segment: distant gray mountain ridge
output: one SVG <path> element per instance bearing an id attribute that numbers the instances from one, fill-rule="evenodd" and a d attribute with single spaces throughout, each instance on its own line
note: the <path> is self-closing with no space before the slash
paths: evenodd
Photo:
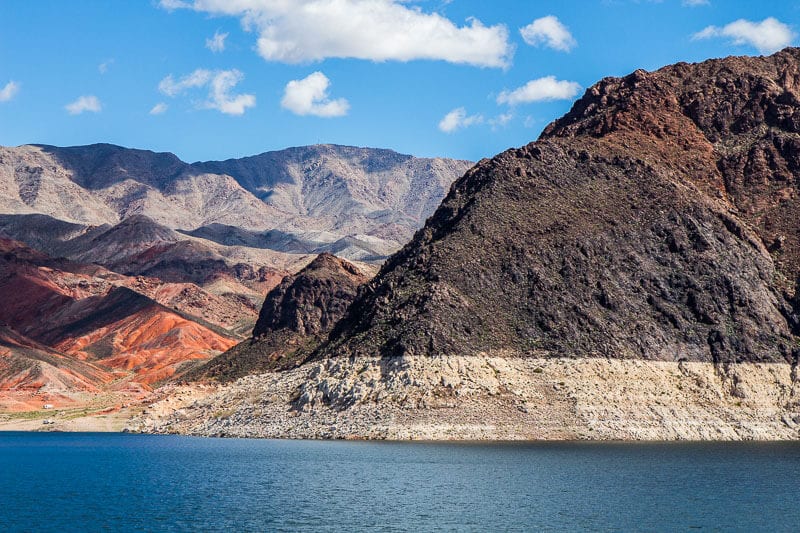
<path id="1" fill-rule="evenodd" d="M 132 217 L 144 217 L 151 222 L 145 239 L 148 244 L 194 238 L 229 247 L 246 247 L 292 254 L 332 253 L 355 260 L 380 261 L 403 245 L 433 212 L 453 182 L 472 166 L 472 162 L 440 158 L 418 158 L 389 150 L 330 145 L 291 148 L 238 159 L 185 163 L 173 154 L 125 148 L 107 143 L 63 148 L 41 144 L 0 148 L 0 230 L 48 253 L 64 253 L 86 260 L 92 254 L 92 239 L 103 233 L 107 242 L 111 228 Z"/>

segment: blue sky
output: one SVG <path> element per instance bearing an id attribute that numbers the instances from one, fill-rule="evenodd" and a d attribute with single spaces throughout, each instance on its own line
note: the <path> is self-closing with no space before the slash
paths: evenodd
<path id="1" fill-rule="evenodd" d="M 548 122 L 565 113 L 585 89 L 602 77 L 624 75 L 638 68 L 651 70 L 670 63 L 733 55 L 757 55 L 800 43 L 800 0 L 766 1 L 736 0 L 527 0 L 424 0 L 420 1 L 362 0 L 0 0 L 0 145 L 35 143 L 73 145 L 104 142 L 173 153 L 188 161 L 230 158 L 304 144 L 331 143 L 389 148 L 421 156 L 446 156 L 476 160 L 536 139 Z"/>

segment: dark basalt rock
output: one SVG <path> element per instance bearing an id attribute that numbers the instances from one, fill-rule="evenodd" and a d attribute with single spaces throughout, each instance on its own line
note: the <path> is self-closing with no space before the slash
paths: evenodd
<path id="1" fill-rule="evenodd" d="M 333 255 L 325 253 L 319 255 L 307 266 L 295 275 L 286 276 L 281 283 L 268 294 L 263 305 L 251 339 L 220 355 L 186 376 L 187 380 L 215 379 L 221 381 L 228 381 L 250 374 L 292 367 L 303 361 L 326 336 L 336 322 L 343 317 L 347 309 L 356 296 L 358 287 L 370 279 L 354 265 Z"/>
<path id="2" fill-rule="evenodd" d="M 455 182 L 439 209 L 408 245 L 388 260 L 377 277 L 367 285 L 315 356 L 472 354 L 489 350 L 510 350 L 518 354 L 709 361 L 797 361 L 800 259 L 800 225 L 798 192 L 800 180 L 800 49 L 787 49 L 769 57 L 735 57 L 696 64 L 677 64 L 651 73 L 639 70 L 624 78 L 607 78 L 590 88 L 567 115 L 548 126 L 539 141 L 481 162 Z"/>
<path id="3" fill-rule="evenodd" d="M 283 328 L 302 335 L 319 335 L 328 332 L 343 315 L 356 294 L 357 287 L 368 280 L 356 266 L 331 254 L 323 253 L 297 274 L 285 277 L 280 284 L 267 295 L 253 332 L 253 338 L 257 339 Z"/>

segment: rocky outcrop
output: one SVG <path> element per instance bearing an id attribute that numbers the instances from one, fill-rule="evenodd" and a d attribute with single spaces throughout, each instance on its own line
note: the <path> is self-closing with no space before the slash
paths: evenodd
<path id="1" fill-rule="evenodd" d="M 253 337 L 257 339 L 279 329 L 287 329 L 305 335 L 320 335 L 328 332 L 345 313 L 359 286 L 369 279 L 356 265 L 327 253 L 320 255 L 306 267 L 295 275 L 285 277 L 281 283 L 267 295 L 253 332 Z"/>
<path id="2" fill-rule="evenodd" d="M 711 195 L 722 199 L 755 231 L 792 288 L 800 270 L 800 222 L 790 214 L 797 208 L 797 177 L 800 167 L 800 73 L 798 49 L 789 48 L 772 56 L 763 58 L 734 57 L 691 65 L 682 63 L 651 73 L 638 71 L 622 79 L 608 78 L 591 88 L 566 116 L 551 124 L 543 134 L 543 138 L 576 139 L 588 136 L 609 141 L 616 150 L 657 155 L 661 165 L 674 170 Z M 645 150 L 640 150 L 632 141 L 644 144 Z"/>
<path id="3" fill-rule="evenodd" d="M 229 381 L 251 374 L 272 370 L 289 368 L 300 364 L 317 345 L 323 340 L 336 322 L 342 318 L 356 295 L 359 286 L 368 281 L 369 276 L 358 267 L 347 261 L 326 253 L 321 254 L 297 274 L 285 277 L 279 285 L 269 292 L 265 300 L 251 338 L 210 361 L 186 377 L 191 380 L 208 380 Z"/>
<path id="4" fill-rule="evenodd" d="M 128 430 L 223 437 L 451 440 L 781 440 L 800 438 L 800 408 L 791 364 L 731 363 L 729 376 L 722 376 L 711 363 L 651 361 L 589 358 L 511 357 L 506 352 L 470 356 L 406 356 L 395 358 L 337 358 L 314 362 L 283 372 L 248 376 L 229 384 L 213 387 L 195 384 L 169 388 L 139 416 L 128 422 Z"/>

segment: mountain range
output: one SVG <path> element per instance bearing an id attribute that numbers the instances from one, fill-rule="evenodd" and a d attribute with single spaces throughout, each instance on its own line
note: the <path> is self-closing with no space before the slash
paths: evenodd
<path id="1" fill-rule="evenodd" d="M 732 58 L 693 65 L 679 64 L 650 73 L 640 70 L 620 79 L 606 79 L 589 89 L 568 114 L 547 127 L 539 141 L 480 163 L 459 179 L 425 228 L 399 253 L 390 259 L 335 333 L 327 354 L 405 355 L 465 354 L 511 348 L 522 355 L 539 351 L 565 356 L 737 362 L 748 361 L 797 362 L 798 304 L 796 293 L 800 272 L 800 223 L 797 217 L 800 168 L 800 80 L 797 49 L 764 58 Z"/>
<path id="2" fill-rule="evenodd" d="M 129 430 L 246 437 L 450 439 L 800 439 L 800 295 L 800 224 L 796 216 L 800 187 L 800 49 L 789 48 L 768 57 L 732 57 L 603 79 L 588 89 L 567 114 L 549 125 L 537 141 L 470 166 L 465 162 L 421 163 L 432 176 L 416 179 L 417 160 L 381 151 L 372 165 L 357 157 L 361 149 L 322 146 L 288 151 L 282 175 L 265 155 L 233 162 L 180 164 L 162 153 L 142 168 L 136 151 L 127 169 L 141 177 L 132 184 L 103 145 L 97 165 L 66 150 L 57 168 L 12 163 L 18 194 L 9 194 L 3 244 L 4 311 L 0 333 L 7 389 L 47 391 L 46 382 L 87 392 L 122 390 L 126 399 L 143 398 L 150 388 L 168 383 L 148 396 L 146 410 L 128 423 Z M 435 204 L 441 163 L 456 174 L 447 194 L 419 231 L 412 230 Z M 335 151 L 348 163 L 297 164 L 298 153 Z M 382 169 L 388 160 L 406 170 L 397 187 Z M 22 159 L 58 151 L 47 147 L 21 147 Z M 224 188 L 243 207 L 229 210 L 220 195 Z M 407 243 L 383 261 L 383 251 L 406 239 Z M 332 169 L 346 167 L 356 178 L 336 177 Z M 383 209 L 384 198 L 391 198 L 396 207 Z M 410 193 L 413 182 L 426 194 Z"/>
<path id="3" fill-rule="evenodd" d="M 21 395 L 14 405 L 25 406 L 38 393 L 74 403 L 82 400 L 72 393 L 116 389 L 144 390 L 189 370 L 192 361 L 206 360 L 250 336 L 266 293 L 286 276 L 300 270 L 319 253 L 331 252 L 360 261 L 365 271 L 402 245 L 435 209 L 451 183 L 472 164 L 464 161 L 416 158 L 386 150 L 327 145 L 293 148 L 247 158 L 187 164 L 172 155 L 103 144 L 68 148 L 40 145 L 0 148 L 0 234 L 3 246 L 1 308 L 6 359 L 0 359 L 0 390 Z M 66 368 L 82 384 L 76 388 L 63 375 Z"/>
<path id="4" fill-rule="evenodd" d="M 328 145 L 293 148 L 239 159 L 186 164 L 172 154 L 129 149 L 106 144 L 64 148 L 41 145 L 0 148 L 0 213 L 7 215 L 42 214 L 67 224 L 47 225 L 49 220 L 42 217 L 27 219 L 26 224 L 39 224 L 41 234 L 71 240 L 88 229 L 110 228 L 138 214 L 147 217 L 157 225 L 181 232 L 185 236 L 195 236 L 226 246 L 243 246 L 280 252 L 315 254 L 328 251 L 356 260 L 379 260 L 403 245 L 434 210 L 452 182 L 472 165 L 468 161 L 417 158 L 387 150 Z"/>

